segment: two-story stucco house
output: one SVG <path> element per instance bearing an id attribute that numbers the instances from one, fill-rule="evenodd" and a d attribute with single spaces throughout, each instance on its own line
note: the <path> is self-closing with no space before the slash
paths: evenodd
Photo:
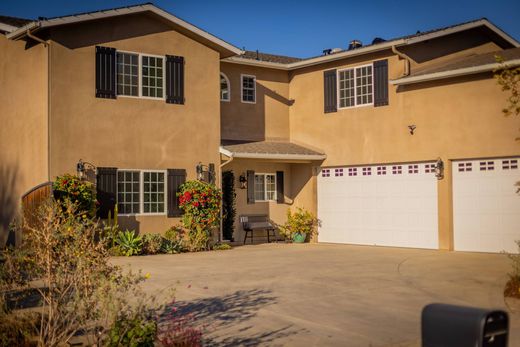
<path id="1" fill-rule="evenodd" d="M 144 232 L 164 232 L 180 216 L 174 192 L 185 179 L 197 179 L 196 167 L 200 163 L 214 171 L 217 185 L 224 170 L 234 172 L 238 215 L 265 214 L 276 222 L 283 222 L 289 207 L 303 207 L 316 213 L 321 221 L 317 242 L 495 252 L 516 250 L 514 240 L 520 239 L 520 199 L 513 184 L 520 179 L 520 148 L 515 140 L 519 126 L 518 118 L 504 118 L 501 111 L 507 98 L 492 75 L 497 66 L 495 55 L 501 55 L 511 67 L 520 64 L 520 43 L 485 19 L 389 40 L 377 38 L 367 46 L 353 40 L 347 49 L 325 50 L 322 55 L 304 59 L 241 50 L 150 4 L 24 23 L 6 20 L 0 40 L 0 84 L 9 93 L 1 93 L 0 172 L 6 184 L 0 198 L 15 206 L 25 191 L 64 172 L 74 172 L 80 158 L 97 166 L 97 188 L 102 200 L 102 215 L 117 204 L 123 225 Z M 234 238 L 241 241 L 244 235 L 237 217 Z M 14 214 L 15 207 L 1 218 Z"/>

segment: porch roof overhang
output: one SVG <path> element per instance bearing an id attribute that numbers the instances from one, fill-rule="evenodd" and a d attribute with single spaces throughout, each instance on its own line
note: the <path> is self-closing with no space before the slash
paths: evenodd
<path id="1" fill-rule="evenodd" d="M 251 159 L 275 160 L 304 161 L 320 161 L 326 159 L 326 155 L 324 153 L 296 144 L 291 142 L 275 141 L 224 141 L 220 147 L 220 153 L 228 157 L 236 158 Z"/>

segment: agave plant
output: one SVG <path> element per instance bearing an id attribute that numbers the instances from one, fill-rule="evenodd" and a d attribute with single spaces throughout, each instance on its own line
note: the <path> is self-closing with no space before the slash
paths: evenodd
<path id="1" fill-rule="evenodd" d="M 115 240 L 115 244 L 116 243 L 122 255 L 128 256 L 137 255 L 141 253 L 143 243 L 142 240 L 142 236 L 138 236 L 134 231 L 127 230 L 123 232 L 119 232 Z"/>

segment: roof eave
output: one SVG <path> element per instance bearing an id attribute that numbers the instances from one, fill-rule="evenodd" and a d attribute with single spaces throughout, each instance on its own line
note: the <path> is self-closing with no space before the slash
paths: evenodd
<path id="1" fill-rule="evenodd" d="M 124 15 L 140 13 L 148 11 L 153 13 L 201 37 L 202 38 L 211 42 L 217 46 L 222 48 L 223 51 L 227 51 L 227 56 L 238 55 L 242 53 L 242 50 L 223 40 L 185 21 L 151 4 L 146 4 L 129 7 L 76 15 L 55 18 L 46 20 L 31 22 L 6 35 L 10 39 L 16 39 L 25 35 L 27 30 L 31 30 L 36 27 L 45 28 L 60 25 L 76 23 L 84 21 L 107 18 Z"/>
<path id="2" fill-rule="evenodd" d="M 513 59 L 515 60 L 510 60 L 503 63 L 493 63 L 477 66 L 452 70 L 438 72 L 432 73 L 416 76 L 406 77 L 395 80 L 391 80 L 390 83 L 393 85 L 406 85 L 437 80 L 449 78 L 475 74 L 492 71 L 502 68 L 507 67 L 513 67 L 520 66 L 520 59 Z"/>
<path id="3" fill-rule="evenodd" d="M 270 153 L 250 153 L 236 152 L 232 152 L 232 157 L 236 159 L 236 158 L 249 159 L 255 159 L 278 160 L 297 160 L 312 161 L 325 160 L 327 155 L 321 154 L 292 154 Z"/>
<path id="4" fill-rule="evenodd" d="M 477 21 L 469 23 L 463 24 L 450 28 L 411 38 L 405 40 L 407 44 L 413 44 L 424 41 L 444 36 L 463 31 L 478 27 L 483 25 L 486 26 L 498 35 L 515 47 L 519 47 L 520 43 L 503 31 L 486 19 L 482 19 Z"/>

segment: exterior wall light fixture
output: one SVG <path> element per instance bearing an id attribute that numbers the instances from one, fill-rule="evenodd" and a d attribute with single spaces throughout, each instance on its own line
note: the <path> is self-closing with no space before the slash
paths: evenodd
<path id="1" fill-rule="evenodd" d="M 88 162 L 82 161 L 82 159 L 79 159 L 78 163 L 76 165 L 77 175 L 80 180 L 86 179 L 87 171 L 90 171 L 94 173 L 94 175 L 97 175 L 97 167 L 94 165 Z"/>
<path id="2" fill-rule="evenodd" d="M 196 167 L 196 171 L 197 177 L 198 180 L 207 182 L 211 184 L 215 184 L 215 166 L 212 162 L 208 165 L 204 165 L 200 162 L 199 162 Z"/>
<path id="3" fill-rule="evenodd" d="M 414 132 L 416 128 L 416 125 L 412 124 L 413 125 L 408 125 L 408 128 L 411 135 L 414 135 Z"/>
<path id="4" fill-rule="evenodd" d="M 247 185 L 247 181 L 246 177 L 244 173 L 242 173 L 239 177 L 240 189 L 246 189 Z"/>
<path id="5" fill-rule="evenodd" d="M 441 158 L 439 157 L 436 162 L 435 167 L 435 176 L 436 176 L 438 180 L 440 180 L 444 178 L 444 164 Z"/>

